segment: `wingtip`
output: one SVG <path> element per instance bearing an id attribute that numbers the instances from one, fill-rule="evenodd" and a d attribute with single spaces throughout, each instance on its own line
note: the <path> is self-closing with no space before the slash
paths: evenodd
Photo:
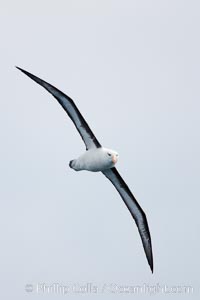
<path id="1" fill-rule="evenodd" d="M 15 66 L 16 68 L 24 73 L 28 73 L 28 72 L 17 66 Z"/>
<path id="2" fill-rule="evenodd" d="M 146 257 L 150 268 L 153 275 L 154 269 L 154 265 L 153 258 L 152 247 L 150 247 L 150 252 L 147 252 L 145 248 L 144 250 L 145 250 Z"/>
<path id="3" fill-rule="evenodd" d="M 150 268 L 153 275 L 154 270 L 153 265 L 150 265 Z"/>
<path id="4" fill-rule="evenodd" d="M 152 259 L 148 260 L 149 265 L 152 273 L 153 275 L 154 270 L 153 259 L 151 258 Z"/>
<path id="5" fill-rule="evenodd" d="M 20 70 L 21 70 L 21 68 L 17 66 L 14 67 L 16 68 Z"/>
<path id="6" fill-rule="evenodd" d="M 26 75 L 39 84 L 42 85 L 41 83 L 45 81 L 42 80 L 38 77 L 23 69 L 17 66 L 15 66 L 16 68 L 20 70 L 20 71 Z"/>

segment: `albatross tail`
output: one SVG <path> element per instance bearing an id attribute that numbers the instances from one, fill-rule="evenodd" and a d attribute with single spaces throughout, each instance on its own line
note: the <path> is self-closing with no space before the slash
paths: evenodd
<path id="1" fill-rule="evenodd" d="M 74 161 L 76 160 L 71 160 L 69 163 L 69 167 L 72 168 L 73 168 L 74 164 Z"/>

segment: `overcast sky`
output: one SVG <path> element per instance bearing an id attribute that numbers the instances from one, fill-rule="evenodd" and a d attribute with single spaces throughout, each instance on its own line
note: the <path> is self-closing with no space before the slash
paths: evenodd
<path id="1" fill-rule="evenodd" d="M 165 1 L 127 1 L 92 0 L 38 1 L 21 1 L 0 1 L 1 104 L 0 119 L 1 190 L 0 228 L 1 244 L 0 266 L 1 299 L 58 299 L 108 299 L 147 299 L 151 296 L 147 286 L 157 286 L 156 297 L 175 299 L 199 299 L 200 253 L 199 231 L 200 221 L 199 214 L 200 126 L 200 91 L 199 87 L 200 73 L 200 44 L 199 39 L 200 17 L 200 1 L 169 0 Z M 137 229 L 129 212 L 115 189 L 101 173 L 75 172 L 67 166 L 69 161 L 85 151 L 84 145 L 71 121 L 52 96 L 16 69 L 15 64 L 48 81 L 72 97 L 103 146 L 118 150 L 120 157 L 117 167 L 147 215 L 152 238 L 155 272 L 151 274 Z M 60 296 L 56 292 L 42 293 L 41 284 L 69 286 L 69 292 Z M 157 285 L 164 287 L 191 286 L 194 293 L 167 293 L 166 289 L 159 289 Z M 75 293 L 71 286 L 87 285 L 88 282 L 97 287 L 98 292 Z M 125 287 L 146 285 L 146 289 L 134 294 L 122 292 Z M 112 286 L 121 287 L 122 294 Z"/>

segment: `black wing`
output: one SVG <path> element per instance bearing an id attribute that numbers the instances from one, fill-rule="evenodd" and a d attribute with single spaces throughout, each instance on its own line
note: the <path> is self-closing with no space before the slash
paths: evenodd
<path id="1" fill-rule="evenodd" d="M 56 88 L 43 80 L 24 70 L 18 67 L 15 67 L 21 71 L 40 85 L 44 87 L 47 91 L 51 93 L 57 100 L 67 113 L 76 127 L 84 142 L 87 150 L 91 148 L 100 148 L 101 146 L 90 128 L 78 109 L 72 99 Z"/>
<path id="2" fill-rule="evenodd" d="M 110 169 L 109 169 L 102 172 L 112 183 L 118 191 L 129 210 L 135 221 L 139 231 L 142 241 L 145 253 L 152 272 L 153 272 L 153 256 L 152 251 L 151 238 L 147 221 L 146 216 L 144 212 L 131 192 L 127 185 L 122 178 L 115 167 Z"/>

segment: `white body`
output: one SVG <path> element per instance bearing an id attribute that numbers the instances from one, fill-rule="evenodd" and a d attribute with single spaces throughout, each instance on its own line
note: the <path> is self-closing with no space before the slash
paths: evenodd
<path id="1" fill-rule="evenodd" d="M 118 154 L 116 151 L 101 147 L 102 148 L 96 148 L 90 149 L 85 152 L 79 157 L 76 159 L 71 161 L 70 163 L 70 167 L 77 171 L 84 170 L 86 170 L 96 172 L 105 170 L 114 167 L 118 159 Z"/>

